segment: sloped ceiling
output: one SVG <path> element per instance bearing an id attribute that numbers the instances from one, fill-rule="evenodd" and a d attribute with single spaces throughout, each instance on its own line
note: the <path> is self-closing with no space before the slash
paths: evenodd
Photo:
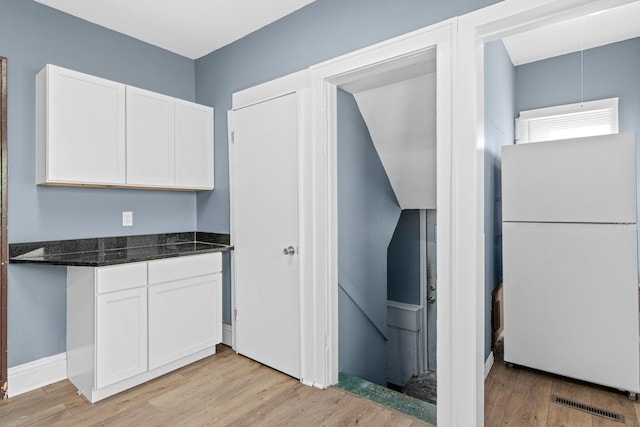
<path id="1" fill-rule="evenodd" d="M 422 64 L 409 75 L 419 71 L 419 76 L 407 78 L 407 69 L 397 71 L 396 76 L 402 80 L 369 88 L 365 85 L 366 90 L 354 91 L 361 88 L 355 85 L 346 88 L 352 90 L 357 103 L 399 203 L 402 209 L 436 209 L 436 76 L 434 62 L 427 64 Z"/>

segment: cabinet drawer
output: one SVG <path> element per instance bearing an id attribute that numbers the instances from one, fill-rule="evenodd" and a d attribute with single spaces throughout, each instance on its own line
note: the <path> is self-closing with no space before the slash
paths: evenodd
<path id="1" fill-rule="evenodd" d="M 222 271 L 221 258 L 222 253 L 212 253 L 208 254 L 172 258 L 148 262 L 149 284 L 153 284 L 210 274 Z"/>
<path id="2" fill-rule="evenodd" d="M 144 262 L 97 268 L 96 278 L 97 284 L 97 293 L 100 294 L 139 287 L 147 285 L 147 264 Z"/>

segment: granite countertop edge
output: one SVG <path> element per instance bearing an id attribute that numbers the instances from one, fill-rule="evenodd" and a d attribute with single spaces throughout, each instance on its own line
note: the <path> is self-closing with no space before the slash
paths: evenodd
<path id="1" fill-rule="evenodd" d="M 9 263 L 73 266 L 97 267 L 185 256 L 227 251 L 232 250 L 229 234 L 202 232 L 181 232 L 140 235 L 34 242 L 17 243 L 9 244 Z"/>

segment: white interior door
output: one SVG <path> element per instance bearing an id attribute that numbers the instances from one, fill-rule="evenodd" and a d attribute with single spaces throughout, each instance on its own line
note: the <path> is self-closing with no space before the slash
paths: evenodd
<path id="1" fill-rule="evenodd" d="M 298 237 L 297 96 L 293 93 L 233 111 L 233 162 L 232 183 L 235 305 L 236 311 L 234 323 L 236 352 L 300 379 L 300 307 Z"/>

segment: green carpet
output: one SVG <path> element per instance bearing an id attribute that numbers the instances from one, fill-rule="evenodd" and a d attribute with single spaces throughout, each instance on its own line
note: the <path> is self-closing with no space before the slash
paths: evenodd
<path id="1" fill-rule="evenodd" d="M 372 383 L 361 378 L 340 372 L 338 387 L 362 397 L 429 423 L 436 425 L 436 406 L 430 403 L 422 401 L 379 385 Z"/>

